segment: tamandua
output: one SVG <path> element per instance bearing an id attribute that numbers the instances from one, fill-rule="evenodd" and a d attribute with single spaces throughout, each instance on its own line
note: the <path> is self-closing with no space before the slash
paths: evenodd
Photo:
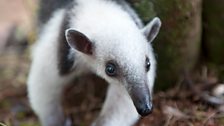
<path id="1" fill-rule="evenodd" d="M 137 15 L 125 0 L 41 0 L 40 19 L 39 23 L 41 28 L 39 37 L 33 48 L 32 59 L 32 63 L 28 79 L 28 95 L 32 108 L 39 118 L 41 122 L 42 126 L 67 126 L 61 103 L 61 97 L 63 89 L 71 80 L 85 74 L 93 73 L 106 80 L 109 84 L 106 99 L 99 116 L 92 124 L 92 126 L 129 126 L 134 125 L 140 116 L 145 116 L 151 113 L 153 105 L 152 102 L 152 96 L 156 67 L 156 63 L 151 43 L 157 35 L 161 26 L 160 18 L 156 17 L 149 22 L 145 27 Z"/>

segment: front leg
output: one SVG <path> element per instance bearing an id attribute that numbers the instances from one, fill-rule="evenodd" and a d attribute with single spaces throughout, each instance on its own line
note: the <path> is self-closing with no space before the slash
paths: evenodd
<path id="1" fill-rule="evenodd" d="M 61 103 L 61 101 L 63 90 L 66 85 L 70 80 L 71 77 L 64 78 L 58 75 L 54 65 L 48 65 L 44 62 L 37 62 L 35 59 L 32 64 L 28 80 L 28 95 L 31 105 L 32 109 L 34 110 L 41 122 L 42 126 L 67 126 L 67 124 L 70 124 L 69 121 L 65 120 L 63 109 Z"/>
<path id="2" fill-rule="evenodd" d="M 105 103 L 99 117 L 97 119 L 92 125 L 93 126 L 130 126 L 134 125 L 139 118 L 139 116 L 134 105 L 125 88 L 119 85 L 110 85 L 108 89 L 108 90 Z"/>
<path id="3" fill-rule="evenodd" d="M 36 71 L 31 71 L 31 72 L 28 83 L 28 94 L 32 109 L 33 109 L 39 118 L 41 122 L 42 126 L 63 126 L 64 124 L 64 119 L 65 121 L 63 110 L 61 103 L 61 96 L 63 88 L 64 87 L 62 83 L 58 83 L 56 80 L 56 77 L 50 77 L 50 74 L 46 75 L 37 74 L 39 73 Z M 50 78 L 55 78 L 53 79 Z"/>

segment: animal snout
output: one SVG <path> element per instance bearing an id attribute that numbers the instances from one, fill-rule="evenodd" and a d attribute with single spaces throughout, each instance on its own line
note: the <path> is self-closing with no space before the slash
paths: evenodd
<path id="1" fill-rule="evenodd" d="M 129 95 L 130 95 L 136 109 L 138 113 L 142 116 L 146 116 L 150 114 L 151 112 L 152 114 L 153 106 L 152 101 L 151 94 L 147 85 L 145 84 L 141 85 L 143 86 L 139 86 L 131 88 L 131 90 L 129 90 Z"/>
<path id="2" fill-rule="evenodd" d="M 153 106 L 151 102 L 149 103 L 147 103 L 139 105 L 139 107 L 136 106 L 137 112 L 142 116 L 146 116 L 152 113 L 153 109 Z"/>

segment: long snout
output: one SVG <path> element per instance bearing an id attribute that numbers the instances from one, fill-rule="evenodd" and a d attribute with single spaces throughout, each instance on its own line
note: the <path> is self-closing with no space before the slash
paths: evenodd
<path id="1" fill-rule="evenodd" d="M 150 114 L 152 112 L 153 108 L 152 100 L 150 91 L 149 90 L 149 89 L 145 83 L 144 85 L 140 86 L 133 87 L 129 90 L 129 94 L 135 106 L 138 113 L 142 116 L 146 116 Z"/>

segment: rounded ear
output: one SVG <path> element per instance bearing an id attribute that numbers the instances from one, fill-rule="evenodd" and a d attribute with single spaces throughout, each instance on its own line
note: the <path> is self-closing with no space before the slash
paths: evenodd
<path id="1" fill-rule="evenodd" d="M 155 19 L 151 19 L 153 20 L 149 22 L 142 30 L 143 33 L 147 38 L 149 42 L 152 42 L 158 34 L 161 26 L 161 20 L 157 17 L 153 18 Z"/>
<path id="2" fill-rule="evenodd" d="M 70 47 L 74 48 L 72 49 L 76 49 L 76 50 L 88 55 L 92 55 L 92 51 L 93 47 L 92 48 L 92 43 L 87 36 L 86 36 L 82 33 L 73 29 L 67 29 L 65 32 L 66 39 Z"/>

